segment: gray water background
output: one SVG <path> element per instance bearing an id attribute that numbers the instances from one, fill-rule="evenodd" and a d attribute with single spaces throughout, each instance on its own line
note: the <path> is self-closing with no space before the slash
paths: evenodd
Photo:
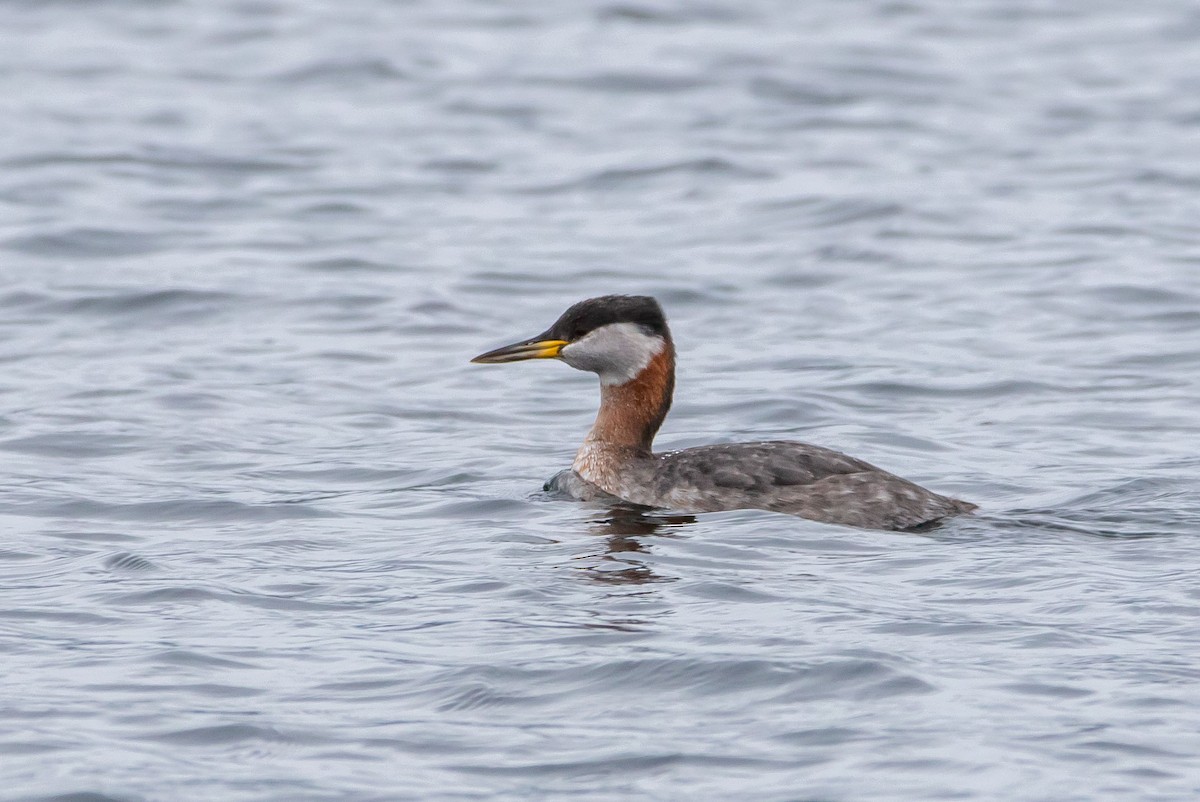
<path id="1" fill-rule="evenodd" d="M 903 0 L 709 3 L 186 0 L 175 2 L 17 0 L 0 6 L 0 798 L 77 800 L 724 799 L 787 800 L 1194 800 L 1200 796 L 1200 414 L 1200 7 L 1189 1 Z M 661 447 L 779 436 L 830 445 L 982 506 L 981 514 L 924 535 L 858 531 L 753 511 L 687 517 L 626 515 L 543 497 L 540 483 L 568 463 L 595 410 L 595 379 L 555 363 L 472 367 L 472 354 L 543 329 L 570 301 L 610 291 L 655 293 L 666 306 L 680 350 L 678 395 Z"/>

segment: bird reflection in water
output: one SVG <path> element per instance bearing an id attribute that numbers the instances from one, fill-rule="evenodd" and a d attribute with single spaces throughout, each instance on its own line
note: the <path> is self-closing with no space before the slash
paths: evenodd
<path id="1" fill-rule="evenodd" d="M 678 537 L 672 529 L 696 522 L 695 516 L 682 514 L 668 514 L 650 511 L 645 508 L 618 505 L 605 510 L 592 521 L 590 528 L 592 532 L 605 538 L 603 552 L 585 555 L 577 559 L 600 562 L 581 568 L 591 580 L 605 584 L 626 585 L 673 581 L 656 573 L 635 555 L 650 553 L 648 548 L 639 538 L 652 537 Z"/>

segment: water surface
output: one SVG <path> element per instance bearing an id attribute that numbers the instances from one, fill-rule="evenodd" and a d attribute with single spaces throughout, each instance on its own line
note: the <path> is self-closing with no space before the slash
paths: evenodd
<path id="1" fill-rule="evenodd" d="M 1192 3 L 889 2 L 593 3 L 25 2 L 0 7 L 0 449 L 4 455 L 0 507 L 0 795 L 23 800 L 759 799 L 764 800 L 1195 800 L 1200 788 L 1200 586 L 1197 554 L 1200 417 L 1199 17 Z M 858 531 L 753 511 L 695 516 L 639 515 L 546 499 L 540 484 L 569 462 L 596 405 L 594 378 L 551 363 L 482 368 L 466 364 L 479 351 L 541 330 L 575 299 L 616 291 L 656 294 L 667 308 L 680 352 L 678 395 L 661 447 L 772 437 L 831 445 L 982 507 L 980 514 L 923 535 Z"/>

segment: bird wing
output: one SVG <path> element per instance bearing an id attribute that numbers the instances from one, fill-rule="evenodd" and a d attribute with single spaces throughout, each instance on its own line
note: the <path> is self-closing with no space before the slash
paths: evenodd
<path id="1" fill-rule="evenodd" d="M 659 472 L 660 491 L 664 497 L 677 499 L 680 506 L 700 511 L 737 507 L 766 509 L 824 521 L 869 528 L 908 529 L 973 509 L 973 505 L 941 496 L 866 462 L 826 448 L 798 442 L 768 441 L 698 447 L 661 455 L 662 465 Z"/>

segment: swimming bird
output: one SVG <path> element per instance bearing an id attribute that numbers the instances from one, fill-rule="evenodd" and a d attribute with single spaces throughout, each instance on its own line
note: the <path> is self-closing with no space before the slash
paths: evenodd
<path id="1" fill-rule="evenodd" d="M 542 334 L 475 356 L 473 363 L 505 363 L 537 359 L 556 359 L 600 377 L 601 401 L 595 423 L 579 448 L 564 486 L 579 498 L 614 497 L 637 505 L 693 513 L 740 509 L 763 509 L 830 523 L 868 528 L 901 530 L 922 527 L 977 508 L 973 504 L 940 495 L 861 460 L 830 449 L 794 441 L 765 441 L 703 446 L 655 454 L 651 445 L 671 406 L 675 381 L 675 347 L 660 303 L 648 296 L 611 295 L 580 301 L 569 308 Z"/>

